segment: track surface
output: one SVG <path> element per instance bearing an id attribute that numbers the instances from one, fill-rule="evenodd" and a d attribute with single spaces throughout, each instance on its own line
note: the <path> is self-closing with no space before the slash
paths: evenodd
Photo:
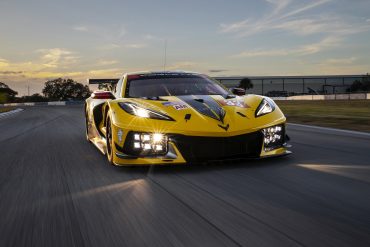
<path id="1" fill-rule="evenodd" d="M 276 159 L 202 166 L 134 168 L 117 168 L 108 165 L 104 156 L 92 145 L 85 141 L 83 111 L 81 106 L 33 107 L 0 121 L 0 246 L 202 246 L 370 246 L 370 137 L 346 133 L 294 126 L 289 126 L 288 133 L 292 140 L 294 155 Z"/>

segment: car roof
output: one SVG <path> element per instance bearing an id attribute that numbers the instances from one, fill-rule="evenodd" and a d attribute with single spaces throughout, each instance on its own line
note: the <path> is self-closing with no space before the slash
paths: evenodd
<path id="1" fill-rule="evenodd" d="M 154 74 L 152 75 L 161 74 L 161 75 L 168 74 L 182 74 L 197 75 L 201 75 L 201 73 L 186 71 L 174 70 L 172 71 L 141 71 L 126 73 L 126 75 L 147 75 Z"/>

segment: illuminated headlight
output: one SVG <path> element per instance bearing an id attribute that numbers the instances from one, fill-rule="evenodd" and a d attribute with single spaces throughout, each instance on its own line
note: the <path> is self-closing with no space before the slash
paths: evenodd
<path id="1" fill-rule="evenodd" d="M 161 120 L 174 121 L 174 119 L 167 115 L 160 112 L 145 108 L 134 103 L 128 102 L 119 102 L 118 105 L 126 112 L 132 115 L 137 116 L 143 118 L 147 118 Z"/>
<path id="2" fill-rule="evenodd" d="M 262 131 L 264 138 L 264 147 L 265 151 L 270 151 L 274 149 L 280 148 L 284 143 L 285 139 L 284 140 L 285 132 L 284 125 L 277 125 L 275 126 L 266 128 L 262 130 Z"/>
<path id="3" fill-rule="evenodd" d="M 146 133 L 130 132 L 127 136 L 124 147 L 125 153 L 136 156 L 152 156 L 163 155 L 167 153 L 168 147 L 168 137 L 161 133 Z"/>
<path id="4" fill-rule="evenodd" d="M 158 143 L 162 142 L 163 138 L 164 138 L 163 134 L 156 133 L 152 135 L 153 143 Z"/>
<path id="5" fill-rule="evenodd" d="M 255 113 L 255 117 L 263 116 L 264 115 L 273 112 L 275 109 L 275 104 L 273 100 L 268 98 L 264 98 L 261 102 L 259 106 L 257 108 Z"/>

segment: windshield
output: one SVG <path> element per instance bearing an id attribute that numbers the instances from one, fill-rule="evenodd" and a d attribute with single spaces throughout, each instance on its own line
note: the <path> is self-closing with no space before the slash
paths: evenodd
<path id="1" fill-rule="evenodd" d="M 170 77 L 172 76 L 146 76 L 142 78 L 136 78 L 129 81 L 128 87 L 126 91 L 126 97 L 149 97 L 171 96 L 192 95 L 226 95 L 231 94 L 217 82 L 205 76 L 193 75 L 188 75 L 176 76 Z"/>

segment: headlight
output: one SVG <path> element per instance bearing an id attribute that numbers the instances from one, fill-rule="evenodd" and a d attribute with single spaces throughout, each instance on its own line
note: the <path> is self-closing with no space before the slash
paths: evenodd
<path id="1" fill-rule="evenodd" d="M 156 156 L 165 155 L 168 151 L 168 136 L 164 134 L 160 133 L 133 132 L 129 132 L 126 139 L 124 146 L 125 153 L 130 155 L 142 157 L 145 156 Z"/>
<path id="2" fill-rule="evenodd" d="M 283 125 L 278 125 L 270 127 L 269 127 L 262 130 L 262 131 L 264 138 L 264 147 L 265 151 L 269 151 L 282 147 L 285 142 L 285 126 Z"/>
<path id="3" fill-rule="evenodd" d="M 260 104 L 257 108 L 255 113 L 255 117 L 263 116 L 264 115 L 273 112 L 275 109 L 275 104 L 272 100 L 268 98 L 264 98 L 261 102 Z"/>
<path id="4" fill-rule="evenodd" d="M 119 106 L 125 111 L 130 114 L 133 115 L 144 118 L 157 119 L 161 120 L 174 121 L 174 119 L 169 116 L 153 110 L 144 108 L 137 105 L 133 103 L 127 102 L 118 102 Z"/>

